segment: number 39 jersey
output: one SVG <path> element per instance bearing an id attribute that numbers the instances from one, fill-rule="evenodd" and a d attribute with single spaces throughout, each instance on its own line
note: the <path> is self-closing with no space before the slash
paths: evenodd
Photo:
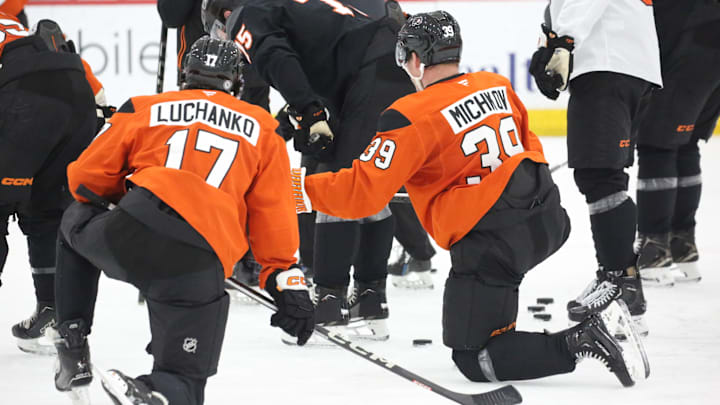
<path id="1" fill-rule="evenodd" d="M 384 111 L 380 119 L 377 135 L 352 167 L 338 172 L 313 175 L 306 179 L 305 187 L 315 210 L 345 218 L 359 218 L 377 213 L 404 184 L 420 221 L 440 246 L 447 249 L 465 235 L 487 212 L 498 199 L 518 164 L 525 158 L 546 164 L 539 139 L 529 130 L 527 112 L 506 78 L 493 73 L 477 72 L 452 77 L 436 83 L 419 92 L 401 98 Z"/>
<path id="2" fill-rule="evenodd" d="M 80 183 L 111 201 L 118 201 L 125 193 L 126 179 L 151 191 L 175 210 L 208 241 L 223 264 L 226 276 L 231 276 L 234 264 L 245 254 L 249 243 L 258 262 L 262 264 L 261 286 L 271 269 L 286 269 L 297 261 L 294 256 L 299 244 L 297 222 L 288 173 L 289 161 L 284 140 L 274 132 L 278 123 L 263 109 L 243 102 L 223 92 L 204 90 L 186 90 L 131 98 L 115 113 L 88 148 L 68 168 L 69 188 L 78 201 L 87 201 L 74 193 Z"/>

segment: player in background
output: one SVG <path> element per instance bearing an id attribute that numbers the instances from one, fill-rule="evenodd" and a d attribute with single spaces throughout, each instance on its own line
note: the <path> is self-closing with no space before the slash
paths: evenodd
<path id="1" fill-rule="evenodd" d="M 452 349 L 452 359 L 465 376 L 473 381 L 523 380 L 571 372 L 580 358 L 593 357 L 603 362 L 625 386 L 633 385 L 635 376 L 629 372 L 622 351 L 598 314 L 591 314 L 577 326 L 554 334 L 515 331 L 519 288 L 525 273 L 556 251 L 566 240 L 570 231 L 569 219 L 561 205 L 559 191 L 553 181 L 538 138 L 529 130 L 527 112 L 506 78 L 490 72 L 460 74 L 459 66 L 462 43 L 460 28 L 454 18 L 444 10 L 413 15 L 400 30 L 396 47 L 397 64 L 403 67 L 417 88 L 417 92 L 397 100 L 381 114 L 376 136 L 350 169 L 305 177 L 295 169 L 293 179 L 298 208 L 309 208 L 309 203 L 319 211 L 347 218 L 362 217 L 386 204 L 404 183 L 420 221 L 439 246 L 450 250 L 452 267 L 445 285 L 443 305 L 443 343 Z"/>
<path id="2" fill-rule="evenodd" d="M 664 89 L 653 92 L 639 132 L 638 147 L 638 179 L 637 183 L 639 268 L 644 284 L 670 285 L 675 281 L 699 281 L 701 276 L 697 263 L 699 257 L 695 240 L 695 214 L 699 205 L 702 185 L 698 141 L 709 139 L 720 115 L 720 69 L 716 68 L 720 61 L 720 2 L 705 0 L 688 0 L 680 2 L 669 0 L 654 0 L 655 20 L 660 44 Z M 677 265 L 679 272 L 671 272 L 673 263 Z"/>
<path id="3" fill-rule="evenodd" d="M 118 111 L 84 153 L 68 167 L 69 187 L 76 200 L 64 214 L 59 237 L 56 287 L 58 332 L 62 339 L 56 344 L 60 365 L 54 379 L 59 391 L 81 391 L 93 379 L 87 338 L 91 330 L 100 269 L 109 277 L 133 284 L 146 296 L 152 337 L 150 349 L 154 359 L 153 372 L 133 379 L 114 369 L 102 377 L 104 387 L 116 403 L 129 400 L 132 404 L 203 404 L 205 380 L 216 373 L 228 314 L 229 299 L 224 289 L 224 278 L 231 275 L 233 266 L 251 246 L 263 268 L 259 284 L 274 298 L 279 309 L 270 322 L 296 337 L 299 345 L 306 343 L 314 328 L 313 305 L 294 256 L 298 243 L 297 223 L 287 172 L 290 168 L 284 141 L 274 132 L 278 124 L 267 112 L 233 97 L 241 82 L 239 71 L 240 54 L 233 43 L 202 37 L 192 47 L 184 66 L 181 91 L 131 98 Z M 118 205 L 110 210 L 96 206 L 108 202 Z"/>
<path id="4" fill-rule="evenodd" d="M 335 171 L 349 166 L 362 152 L 374 134 L 380 112 L 398 98 L 412 91 L 412 86 L 402 71 L 393 64 L 393 45 L 399 24 L 390 18 L 373 21 L 358 9 L 333 0 L 286 1 L 282 0 L 256 0 L 236 1 L 237 6 L 230 13 L 225 2 L 208 1 L 203 13 L 206 29 L 213 34 L 234 39 L 246 58 L 272 87 L 278 90 L 289 105 L 288 114 L 297 128 L 294 141 L 295 149 L 306 155 L 314 155 L 319 161 L 317 172 Z M 317 213 L 316 221 L 313 268 L 317 300 L 316 322 L 327 326 L 346 325 L 351 319 L 364 328 L 368 325 L 373 334 L 361 336 L 373 339 L 387 339 L 388 334 L 385 323 L 388 313 L 385 290 L 388 258 L 392 244 L 393 222 L 388 207 L 379 207 L 376 212 L 351 220 L 321 212 Z M 347 299 L 351 265 L 354 269 L 353 290 Z"/>
<path id="5" fill-rule="evenodd" d="M 567 304 L 571 321 L 581 321 L 590 312 L 598 312 L 619 296 L 625 301 L 643 334 L 647 334 L 647 326 L 642 318 L 646 308 L 642 285 L 636 265 L 637 257 L 633 249 L 637 219 L 636 205 L 628 194 L 628 176 L 623 169 L 632 165 L 641 104 L 652 87 L 661 85 L 659 50 L 653 15 L 652 0 L 553 0 L 549 5 L 543 26 L 544 42 L 531 59 L 530 70 L 540 91 L 550 99 L 557 99 L 559 93 L 569 87 L 570 94 L 567 115 L 568 166 L 574 170 L 575 183 L 587 202 L 598 268 L 596 277 L 578 297 Z M 598 308 L 588 307 L 586 300 L 593 296 L 605 296 Z"/>
<path id="6" fill-rule="evenodd" d="M 44 338 L 46 329 L 54 323 L 54 281 L 57 233 L 63 211 L 71 201 L 67 188 L 66 167 L 91 141 L 96 131 L 96 106 L 89 81 L 97 81 L 90 70 L 85 70 L 81 58 L 72 51 L 54 22 L 47 20 L 40 21 L 30 34 L 14 17 L 0 13 L 0 63 L 3 67 L 0 71 L 0 119 L 3 123 L 0 133 L 0 273 L 4 267 L 8 252 L 7 236 L 9 217 L 15 218 L 26 238 L 36 300 L 36 309 L 30 317 L 13 326 L 12 331 L 21 350 L 34 353 L 47 354 L 54 353 L 54 346 Z"/>
<path id="7" fill-rule="evenodd" d="M 28 19 L 24 8 L 28 1 L 29 0 L 4 0 L 0 6 L 0 12 L 15 17 L 23 26 L 28 27 L 29 25 Z"/>

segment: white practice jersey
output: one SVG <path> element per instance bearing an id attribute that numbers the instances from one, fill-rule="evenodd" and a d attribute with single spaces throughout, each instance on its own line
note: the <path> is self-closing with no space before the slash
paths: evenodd
<path id="1" fill-rule="evenodd" d="M 571 79 L 586 73 L 596 71 L 609 71 L 633 76 L 661 86 L 662 82 L 658 41 L 653 13 L 652 0 L 550 0 L 550 10 L 552 29 L 560 36 L 567 35 L 575 38 L 574 66 Z"/>

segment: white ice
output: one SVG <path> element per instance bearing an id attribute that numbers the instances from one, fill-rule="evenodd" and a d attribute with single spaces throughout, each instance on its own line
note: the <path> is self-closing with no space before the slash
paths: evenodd
<path id="1" fill-rule="evenodd" d="M 646 289 L 650 335 L 644 340 L 651 364 L 651 377 L 632 388 L 625 388 L 599 363 L 589 359 L 579 364 L 574 373 L 530 381 L 514 382 L 527 404 L 614 404 L 718 404 L 720 391 L 720 249 L 718 242 L 720 193 L 720 143 L 716 139 L 703 147 L 703 197 L 698 214 L 697 238 L 700 251 L 703 276 L 701 283 L 680 285 L 667 289 Z M 446 404 L 450 402 L 342 349 L 331 347 L 298 348 L 281 344 L 278 330 L 269 326 L 269 312 L 261 306 L 232 305 L 218 375 L 210 378 L 206 390 L 206 404 L 361 405 L 372 404 Z M 444 279 L 449 269 L 449 254 L 440 250 L 432 261 L 438 272 L 434 277 L 436 289 L 428 291 L 407 291 L 388 286 L 390 341 L 359 344 L 364 347 L 444 387 L 461 392 L 475 393 L 493 389 L 501 384 L 468 383 L 450 361 L 450 350 L 442 345 L 440 317 Z M 564 205 L 570 214 L 573 229 L 569 240 L 560 251 L 529 273 L 522 285 L 518 330 L 557 331 L 567 327 L 564 304 L 579 293 L 594 275 L 595 263 L 586 205 L 574 186 L 571 170 L 561 169 L 553 175 L 560 187 Z M 53 358 L 28 355 L 19 351 L 10 332 L 11 325 L 30 315 L 35 304 L 25 242 L 15 223 L 10 226 L 10 252 L 0 290 L 0 404 L 69 404 L 69 400 L 55 390 L 53 383 Z M 138 375 L 150 371 L 152 360 L 143 350 L 150 338 L 146 308 L 136 303 L 137 291 L 128 285 L 102 277 L 93 331 L 90 340 L 93 361 L 102 368 L 117 368 L 131 375 Z M 525 309 L 541 296 L 554 297 L 556 303 L 548 307 L 554 318 L 549 322 L 534 320 Z M 556 164 L 565 160 L 565 138 L 543 138 L 548 160 Z M 91 385 L 92 404 L 111 404 L 97 381 Z M 433 345 L 416 349 L 411 343 L 413 338 L 431 338 Z"/>

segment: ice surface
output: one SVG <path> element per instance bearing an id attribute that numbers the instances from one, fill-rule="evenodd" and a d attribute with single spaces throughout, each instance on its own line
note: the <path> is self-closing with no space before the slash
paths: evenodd
<path id="1" fill-rule="evenodd" d="M 626 390 L 601 364 L 588 359 L 579 365 L 575 373 L 515 384 L 528 404 L 616 405 L 623 404 L 718 404 L 720 391 L 720 248 L 718 241 L 720 193 L 720 143 L 717 139 L 702 147 L 704 180 L 702 201 L 698 216 L 697 238 L 700 250 L 703 279 L 699 284 L 678 284 L 670 289 L 646 289 L 650 335 L 645 341 L 652 369 L 649 380 Z M 297 348 L 281 344 L 278 330 L 269 326 L 269 312 L 261 306 L 232 305 L 218 374 L 209 380 L 206 391 L 206 404 L 361 405 L 371 404 L 446 404 L 450 402 L 341 349 L 331 347 Z M 449 254 L 441 250 L 432 262 L 439 271 L 435 276 L 436 289 L 423 291 L 407 291 L 388 286 L 390 341 L 359 344 L 364 347 L 430 380 L 456 391 L 474 393 L 496 388 L 499 384 L 472 383 L 465 380 L 450 361 L 450 350 L 442 346 L 440 316 L 443 283 L 449 267 Z M 571 217 L 573 229 L 569 240 L 559 252 L 529 273 L 522 286 L 518 330 L 561 330 L 567 325 L 564 309 L 565 302 L 578 294 L 594 274 L 595 263 L 586 205 L 573 183 L 571 170 L 564 168 L 553 175 L 561 190 L 563 202 Z M 34 307 L 34 295 L 24 240 L 15 223 L 10 226 L 10 252 L 0 291 L 0 404 L 46 405 L 71 403 L 53 385 L 53 358 L 28 355 L 19 351 L 10 332 L 11 325 L 28 316 Z M 93 361 L 100 367 L 117 368 L 132 376 L 150 371 L 151 357 L 143 352 L 149 336 L 146 308 L 136 304 L 136 290 L 125 284 L 102 277 L 94 327 L 90 340 Z M 525 308 L 541 296 L 555 297 L 555 303 L 549 306 L 554 318 L 549 322 L 535 321 Z M 543 138 L 550 164 L 565 160 L 565 138 Z M 90 388 L 93 404 L 111 404 L 96 381 Z M 431 346 L 413 347 L 412 339 L 429 337 L 434 342 Z"/>

